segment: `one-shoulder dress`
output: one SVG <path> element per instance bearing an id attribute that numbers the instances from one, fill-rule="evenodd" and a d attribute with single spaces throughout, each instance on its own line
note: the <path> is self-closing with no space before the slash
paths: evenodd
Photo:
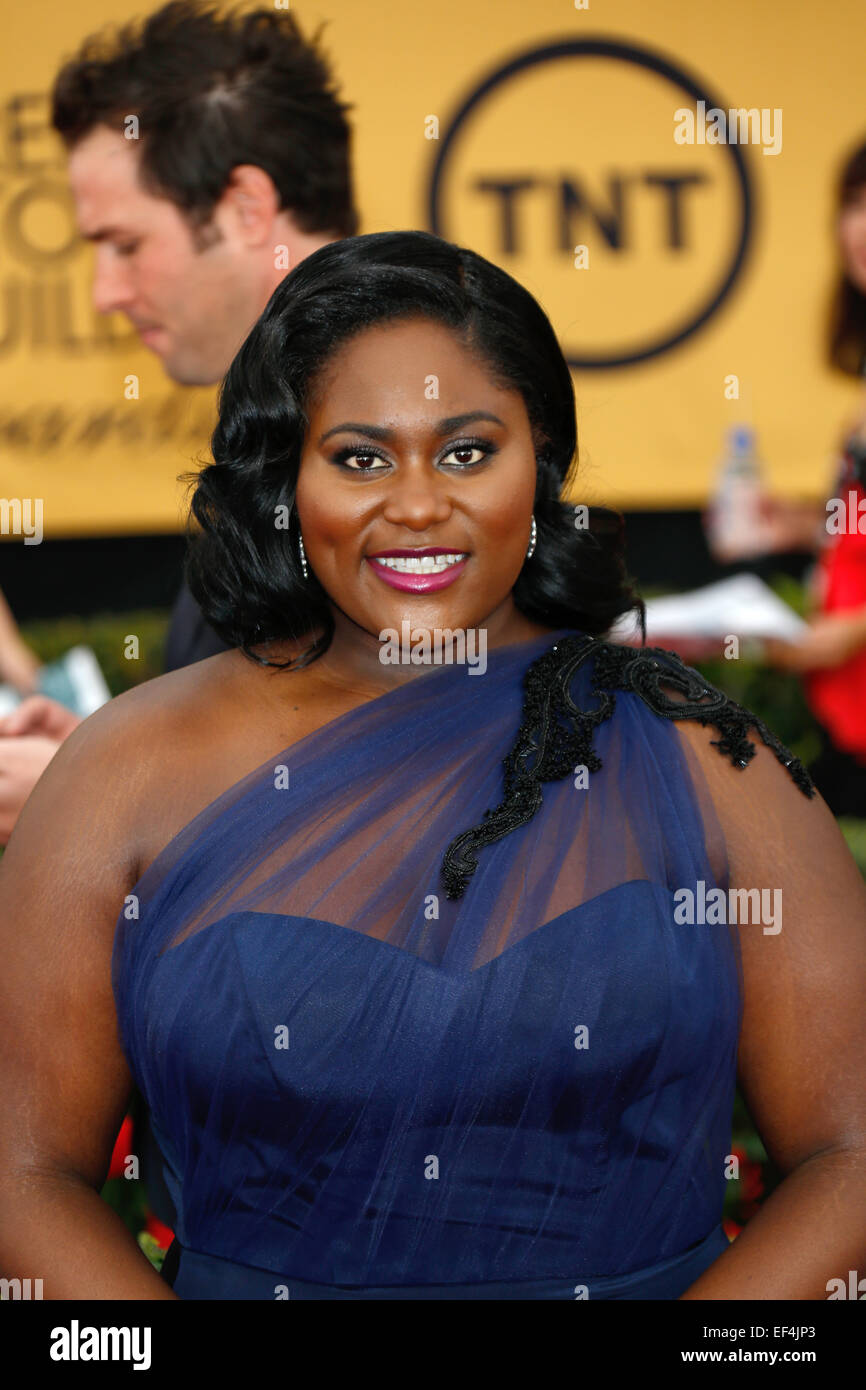
<path id="1" fill-rule="evenodd" d="M 115 932 L 112 972 L 120 1039 L 133 1076 L 149 1107 L 178 1221 L 164 1274 L 183 1299 L 676 1299 L 729 1246 L 722 1224 L 742 1000 L 737 927 L 700 910 L 686 923 L 678 905 L 730 887 L 724 837 L 705 780 L 674 723 L 689 717 L 714 727 L 719 754 L 746 770 L 757 730 L 807 796 L 814 792 L 802 767 L 766 728 L 669 652 L 625 647 L 566 629 L 486 652 L 486 666 L 434 665 L 289 746 L 221 795 L 169 842 L 125 901 Z"/>

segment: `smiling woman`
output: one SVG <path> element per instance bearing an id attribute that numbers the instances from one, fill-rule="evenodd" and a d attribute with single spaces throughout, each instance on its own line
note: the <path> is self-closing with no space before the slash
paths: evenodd
<path id="1" fill-rule="evenodd" d="M 562 500 L 574 480 L 576 431 L 571 377 L 544 311 L 511 277 L 471 252 L 417 231 L 333 242 L 302 261 L 274 294 L 225 376 L 211 462 L 196 479 L 190 581 L 206 616 L 235 649 L 137 687 L 98 711 L 64 742 L 24 809 L 0 867 L 0 1268 L 11 1277 L 43 1277 L 46 1297 L 333 1299 L 817 1298 L 864 1253 L 866 886 L 806 773 L 768 728 L 668 653 L 604 641 L 610 622 L 637 602 L 622 569 L 620 518 Z M 133 1080 L 147 1101 L 178 1220 L 161 1278 L 98 1197 Z M 785 1179 L 731 1248 L 721 1226 L 737 1069 L 748 1104 Z M 414 634 L 486 637 L 487 665 L 470 681 L 460 661 L 421 670 L 383 657 L 405 622 Z M 767 934 L 737 915 L 681 914 L 681 901 L 772 890 L 784 898 L 784 930 Z"/>
<path id="2" fill-rule="evenodd" d="M 225 642 L 257 654 L 263 641 L 316 637 L 301 660 L 314 659 L 355 623 L 370 633 L 398 625 L 405 611 L 401 593 L 447 594 L 447 600 L 413 603 L 412 616 L 423 626 L 445 613 L 455 627 L 485 626 L 494 637 L 519 636 L 565 623 L 598 634 L 639 601 L 623 573 L 621 516 L 602 507 L 577 510 L 561 499 L 575 487 L 576 429 L 572 379 L 547 317 L 528 291 L 490 262 L 423 232 L 374 234 L 331 243 L 305 259 L 279 286 L 229 369 L 221 391 L 220 418 L 211 443 L 214 462 L 194 477 L 189 587 Z M 410 563 L 438 553 L 459 557 L 448 566 Z"/>

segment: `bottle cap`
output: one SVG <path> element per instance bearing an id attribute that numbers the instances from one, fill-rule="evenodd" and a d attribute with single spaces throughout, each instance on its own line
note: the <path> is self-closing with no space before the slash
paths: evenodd
<path id="1" fill-rule="evenodd" d="M 738 425 L 731 428 L 728 433 L 729 446 L 734 452 L 743 453 L 751 451 L 754 445 L 755 432 L 750 426 Z"/>

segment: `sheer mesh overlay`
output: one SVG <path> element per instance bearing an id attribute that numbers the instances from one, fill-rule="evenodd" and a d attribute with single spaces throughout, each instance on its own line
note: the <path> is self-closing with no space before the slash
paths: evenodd
<path id="1" fill-rule="evenodd" d="M 457 900 L 443 892 L 443 858 L 450 843 L 503 801 L 503 766 L 523 721 L 526 669 L 564 637 L 591 649 L 572 675 L 568 692 L 578 710 L 597 710 L 602 697 L 592 684 L 605 644 L 565 631 L 489 652 L 483 676 L 456 665 L 433 668 L 306 736 L 221 795 L 172 840 L 135 886 L 139 917 L 121 912 L 115 936 L 113 978 L 123 1050 L 154 1117 L 183 1247 L 290 1278 L 349 1287 L 442 1284 L 623 1275 L 687 1251 L 720 1223 L 742 1006 L 737 932 L 727 923 L 677 922 L 675 893 L 729 887 L 725 841 L 700 769 L 673 727 L 633 689 L 617 692 L 592 730 L 593 759 L 544 784 L 532 817 L 476 851 L 477 866 Z"/>

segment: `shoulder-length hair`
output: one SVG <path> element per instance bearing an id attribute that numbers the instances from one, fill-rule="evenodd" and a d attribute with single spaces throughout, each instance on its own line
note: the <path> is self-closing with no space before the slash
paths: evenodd
<path id="1" fill-rule="evenodd" d="M 239 647 L 255 660 L 264 660 L 253 648 L 279 638 L 299 639 L 323 628 L 320 638 L 293 662 L 265 664 L 306 665 L 328 649 L 334 626 L 327 594 L 311 572 L 305 581 L 300 566 L 295 492 L 307 424 L 306 408 L 313 379 L 339 347 L 370 326 L 421 316 L 450 328 L 466 348 L 479 356 L 499 383 L 522 394 L 533 436 L 538 468 L 534 509 L 538 545 L 518 576 L 512 592 L 516 607 L 532 621 L 601 635 L 623 613 L 637 607 L 644 636 L 644 606 L 626 572 L 624 562 L 624 519 L 618 511 L 594 505 L 580 511 L 561 499 L 575 481 L 577 447 L 574 392 L 570 372 L 548 318 L 533 296 L 506 272 L 475 253 L 427 232 L 408 230 L 357 236 L 326 244 L 300 262 L 279 285 L 228 370 L 220 390 L 218 422 L 210 442 L 213 461 L 193 476 L 187 581 L 207 620 L 228 645 Z M 277 516 L 289 517 L 288 530 L 277 526 Z"/>
<path id="2" fill-rule="evenodd" d="M 830 364 L 849 375 L 863 375 L 866 370 L 866 296 L 851 280 L 844 268 L 840 273 L 831 301 L 828 324 L 828 356 Z M 866 185 L 866 144 L 858 147 L 845 161 L 837 181 L 836 210 L 841 211 Z"/>

